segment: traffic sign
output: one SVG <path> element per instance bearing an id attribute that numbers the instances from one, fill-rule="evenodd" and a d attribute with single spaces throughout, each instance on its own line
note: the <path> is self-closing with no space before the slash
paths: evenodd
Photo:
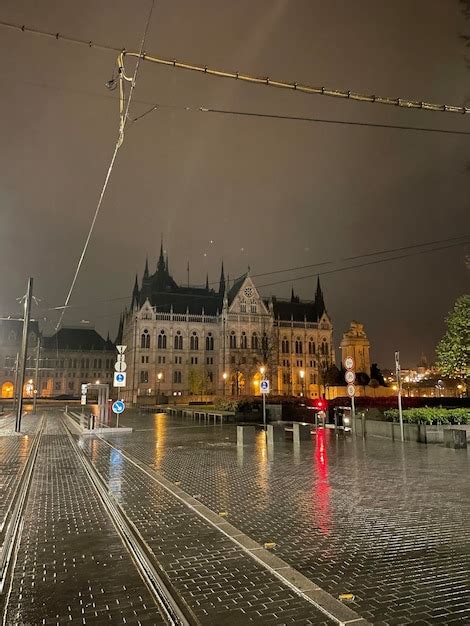
<path id="1" fill-rule="evenodd" d="M 268 379 L 264 379 L 260 381 L 260 389 L 262 394 L 268 394 L 270 391 L 270 383 Z"/>
<path id="2" fill-rule="evenodd" d="M 112 406 L 112 411 L 117 414 L 119 414 L 123 413 L 125 409 L 125 405 L 123 401 L 122 400 L 118 400 L 114 402 Z"/>
<path id="3" fill-rule="evenodd" d="M 127 347 L 126 345 L 117 345 L 116 348 L 119 354 L 123 354 L 125 351 Z"/>
<path id="4" fill-rule="evenodd" d="M 113 386 L 116 387 L 125 387 L 126 383 L 126 373 L 114 372 L 114 377 Z"/>
<path id="5" fill-rule="evenodd" d="M 87 396 L 85 395 L 81 395 L 81 405 L 86 405 L 87 401 Z"/>
<path id="6" fill-rule="evenodd" d="M 85 383 L 81 385 L 81 393 L 82 395 L 86 395 L 87 391 L 87 384 Z"/>
<path id="7" fill-rule="evenodd" d="M 127 368 L 127 363 L 124 361 L 120 361 L 120 360 L 115 363 L 114 368 L 116 372 L 125 372 Z"/>
<path id="8" fill-rule="evenodd" d="M 355 387 L 353 384 L 349 384 L 347 387 L 347 392 L 348 394 L 352 399 L 355 395 Z"/>
<path id="9" fill-rule="evenodd" d="M 350 356 L 349 356 L 345 359 L 344 364 L 346 369 L 348 370 L 352 370 L 354 367 L 354 359 Z"/>
<path id="10" fill-rule="evenodd" d="M 355 375 L 354 371 L 350 370 L 347 370 L 345 374 L 345 379 L 346 383 L 350 384 L 354 383 L 355 379 Z"/>

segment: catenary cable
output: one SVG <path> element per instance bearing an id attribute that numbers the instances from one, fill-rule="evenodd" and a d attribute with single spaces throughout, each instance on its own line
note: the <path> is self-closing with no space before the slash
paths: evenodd
<path id="1" fill-rule="evenodd" d="M 136 79 L 145 42 L 154 6 L 155 0 L 152 0 L 140 46 L 141 54 L 135 67 L 127 102 L 125 109 L 123 107 L 124 93 L 121 79 L 120 84 L 121 98 L 120 96 L 121 108 L 119 131 L 113 153 L 101 191 L 99 198 L 89 229 L 68 293 L 56 327 L 56 331 L 59 329 L 71 298 L 82 264 L 85 257 L 94 228 L 96 222 L 114 165 L 118 151 L 122 144 L 124 137 L 124 132 L 132 97 L 133 91 L 135 87 Z"/>
<path id="2" fill-rule="evenodd" d="M 293 81 L 286 81 L 274 80 L 268 77 L 258 77 L 247 74 L 212 68 L 208 66 L 151 56 L 145 53 L 142 48 L 139 52 L 130 51 L 112 46 L 64 35 L 60 33 L 54 33 L 1 20 L 0 26 L 19 31 L 33 34 L 88 47 L 119 52 L 118 61 L 122 54 L 122 59 L 127 56 L 140 58 L 145 61 L 169 67 L 206 74 L 212 76 L 230 79 L 248 83 L 295 91 L 303 93 L 350 100 L 398 107 L 402 108 L 424 110 L 438 112 L 465 114 L 470 113 L 470 107 L 428 102 L 421 100 L 414 100 L 398 97 L 379 96 L 372 94 L 366 94 L 348 90 L 333 89 L 324 87 L 306 85 Z M 124 67 L 122 63 L 122 71 Z"/>

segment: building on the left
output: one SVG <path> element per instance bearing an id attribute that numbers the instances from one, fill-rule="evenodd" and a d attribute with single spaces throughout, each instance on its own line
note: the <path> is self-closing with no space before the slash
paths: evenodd
<path id="1" fill-rule="evenodd" d="M 112 384 L 115 356 L 115 345 L 109 338 L 105 339 L 91 326 L 64 327 L 51 336 L 44 336 L 41 332 L 37 321 L 32 321 L 29 330 L 28 353 L 24 390 L 25 397 L 33 397 L 35 387 L 39 397 L 79 397 L 82 384 L 99 381 Z M 17 359 L 21 346 L 23 323 L 21 319 L 2 319 L 0 323 L 0 397 L 4 399 L 13 398 L 15 394 L 17 363 Z M 39 341 L 39 362 L 37 362 Z M 36 369 L 39 378 L 36 382 Z"/>

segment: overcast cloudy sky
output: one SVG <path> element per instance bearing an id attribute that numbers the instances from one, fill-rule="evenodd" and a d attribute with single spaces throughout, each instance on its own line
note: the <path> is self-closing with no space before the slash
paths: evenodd
<path id="1" fill-rule="evenodd" d="M 91 320 L 100 332 L 115 334 L 120 310 L 128 303 L 136 270 L 142 275 L 146 254 L 154 267 L 162 234 L 175 280 L 185 282 L 188 259 L 191 283 L 217 280 L 222 256 L 232 278 L 251 267 L 252 274 L 328 261 L 322 272 L 340 267 L 345 257 L 469 234 L 469 138 L 464 136 L 184 112 L 184 107 L 204 106 L 276 114 L 455 129 L 470 131 L 470 117 L 402 110 L 279 91 L 143 63 L 137 84 L 131 118 L 143 113 L 154 101 L 166 106 L 129 126 L 92 240 L 65 324 Z M 16 298 L 24 292 L 28 275 L 33 276 L 47 330 L 58 317 L 45 309 L 63 303 L 92 217 L 114 145 L 118 122 L 117 93 L 104 89 L 113 69 L 114 54 L 0 28 L 2 94 L 0 100 L 0 256 L 2 271 L 0 314 L 18 313 Z M 157 0 L 145 48 L 148 53 L 264 76 L 372 93 L 461 104 L 470 97 L 469 77 L 459 36 L 466 27 L 455 0 L 398 0 L 394 2 L 321 0 Z M 430 359 L 443 327 L 443 317 L 470 284 L 463 246 L 327 275 L 322 280 L 328 310 L 334 322 L 336 344 L 352 318 L 363 322 L 372 342 L 372 357 L 384 366 L 393 362 L 393 350 L 400 349 L 407 364 L 415 364 L 423 351 Z M 2 0 L 0 20 L 137 50 L 150 0 L 41 0 Z M 314 273 L 306 270 L 255 279 L 259 286 L 286 279 L 286 283 L 264 287 L 262 293 L 289 296 L 292 285 L 303 298 L 313 297 L 316 278 L 293 281 L 296 276 Z"/>

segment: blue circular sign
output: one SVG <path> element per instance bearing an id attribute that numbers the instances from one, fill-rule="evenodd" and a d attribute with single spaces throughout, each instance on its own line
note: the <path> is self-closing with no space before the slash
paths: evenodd
<path id="1" fill-rule="evenodd" d="M 123 382 L 124 380 L 124 374 L 120 373 L 118 373 L 114 376 L 116 376 L 116 381 L 119 382 Z"/>
<path id="2" fill-rule="evenodd" d="M 119 400 L 118 400 L 114 402 L 112 406 L 112 409 L 114 413 L 119 414 L 123 413 L 125 409 L 125 405 L 123 401 Z"/>

